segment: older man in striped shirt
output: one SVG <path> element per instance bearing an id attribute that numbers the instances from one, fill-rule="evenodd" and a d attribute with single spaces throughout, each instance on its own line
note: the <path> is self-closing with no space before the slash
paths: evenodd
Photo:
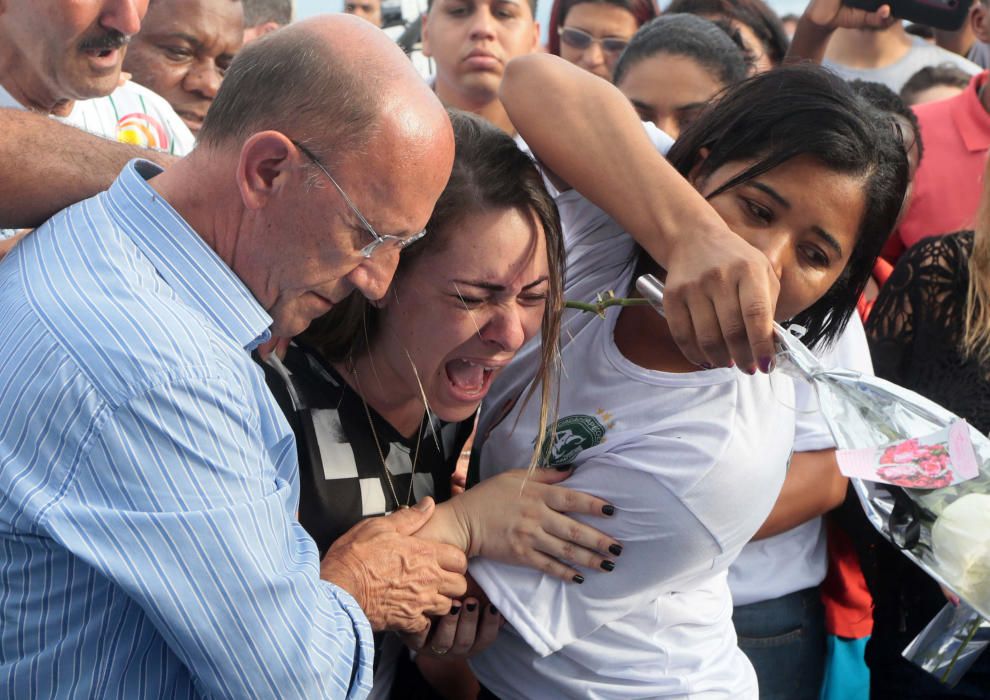
<path id="1" fill-rule="evenodd" d="M 463 553 L 408 537 L 429 517 L 431 506 L 361 525 L 337 542 L 321 563 L 315 545 L 295 520 L 298 488 L 293 438 L 248 351 L 274 334 L 294 335 L 354 288 L 372 298 L 384 293 L 404 242 L 422 228 L 449 174 L 454 146 L 446 114 L 395 47 L 367 22 L 338 17 L 301 23 L 257 42 L 235 61 L 202 131 L 200 147 L 164 172 L 147 161 L 131 162 L 107 192 L 63 211 L 31 235 L 0 263 L 0 334 L 7 342 L 0 364 L 0 696 L 21 698 L 362 697 L 371 685 L 371 629 L 420 629 L 465 589 Z"/>

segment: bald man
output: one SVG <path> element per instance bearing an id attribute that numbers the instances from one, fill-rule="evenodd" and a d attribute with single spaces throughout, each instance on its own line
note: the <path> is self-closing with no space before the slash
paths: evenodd
<path id="1" fill-rule="evenodd" d="M 205 122 L 195 152 L 164 171 L 148 161 L 131 161 L 107 191 L 63 211 L 22 241 L 0 264 L 0 332 L 9 362 L 0 367 L 0 537 L 6 544 L 0 562 L 4 585 L 0 655 L 5 691 L 12 697 L 208 697 L 363 698 L 371 684 L 372 630 L 420 630 L 465 590 L 465 557 L 459 550 L 409 537 L 432 515 L 432 503 L 358 525 L 335 544 L 323 560 L 297 521 L 298 478 L 293 436 L 248 352 L 273 334 L 292 336 L 353 290 L 379 299 L 392 277 L 401 247 L 422 230 L 452 168 L 453 138 L 445 111 L 388 38 L 362 20 L 340 16 L 307 22 L 260 40 L 235 60 Z"/>

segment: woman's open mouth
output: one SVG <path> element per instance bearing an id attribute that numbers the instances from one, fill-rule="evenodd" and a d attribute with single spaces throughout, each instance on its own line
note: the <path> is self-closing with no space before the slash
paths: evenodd
<path id="1" fill-rule="evenodd" d="M 449 361 L 445 366 L 445 372 L 453 395 L 462 401 L 479 401 L 485 396 L 489 389 L 493 378 L 502 365 L 488 365 L 473 361 L 459 358 Z"/>

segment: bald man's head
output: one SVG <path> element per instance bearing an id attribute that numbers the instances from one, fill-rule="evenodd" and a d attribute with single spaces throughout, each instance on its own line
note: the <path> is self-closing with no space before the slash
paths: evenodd
<path id="1" fill-rule="evenodd" d="M 272 130 L 304 142 L 315 152 L 325 156 L 329 165 L 347 154 L 363 151 L 377 132 L 389 125 L 425 139 L 437 138 L 452 145 L 452 135 L 444 109 L 413 68 L 403 52 L 381 31 L 352 16 L 332 15 L 299 22 L 271 34 L 244 48 L 232 63 L 199 134 L 199 143 L 208 146 L 237 145 L 256 132 Z"/>

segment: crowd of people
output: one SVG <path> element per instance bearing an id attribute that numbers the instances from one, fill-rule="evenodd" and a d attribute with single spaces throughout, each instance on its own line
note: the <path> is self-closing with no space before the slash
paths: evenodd
<path id="1" fill-rule="evenodd" d="M 952 689 L 904 659 L 900 653 L 952 597 L 871 527 L 837 462 L 836 446 L 810 384 L 777 371 L 773 323 L 794 324 L 823 364 L 881 376 L 929 397 L 985 432 L 990 430 L 990 128 L 988 5 L 976 0 L 960 30 L 909 33 L 887 4 L 870 11 L 818 0 L 786 23 L 760 0 L 554 0 L 544 47 L 534 0 L 433 0 L 405 33 L 420 31 L 428 76 L 384 30 L 381 0 L 346 0 L 343 13 L 295 21 L 292 0 L 34 0 L 0 3 L 0 258 L 0 624 L 0 696 L 15 698 L 658 698 L 799 700 L 990 698 L 990 656 L 984 654 Z M 636 297 L 642 274 L 664 281 L 663 315 Z"/>

